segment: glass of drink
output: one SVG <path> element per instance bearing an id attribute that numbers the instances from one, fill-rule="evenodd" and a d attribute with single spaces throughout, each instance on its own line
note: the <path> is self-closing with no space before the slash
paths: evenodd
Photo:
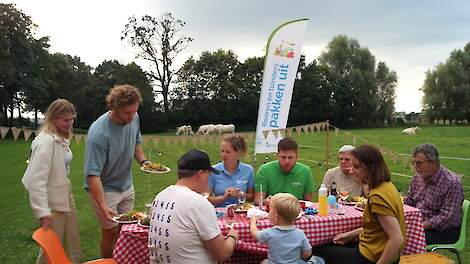
<path id="1" fill-rule="evenodd" d="M 238 201 L 239 199 L 239 204 L 244 204 L 246 201 L 246 193 L 242 191 L 240 191 L 239 194 Z"/>
<path id="2" fill-rule="evenodd" d="M 349 191 L 344 189 L 340 189 L 339 193 L 342 201 L 346 201 L 349 194 Z"/>

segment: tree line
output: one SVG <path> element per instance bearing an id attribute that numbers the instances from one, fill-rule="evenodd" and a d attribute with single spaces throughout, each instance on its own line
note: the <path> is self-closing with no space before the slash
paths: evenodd
<path id="1" fill-rule="evenodd" d="M 94 120 L 106 110 L 104 98 L 110 88 L 117 84 L 127 83 L 139 87 L 144 99 L 139 111 L 143 132 L 160 132 L 182 124 L 198 125 L 208 123 L 233 123 L 242 128 L 253 130 L 256 124 L 264 61 L 264 57 L 253 57 L 240 61 L 235 53 L 229 50 L 205 51 L 198 57 L 190 56 L 181 67 L 176 68 L 173 63 L 175 58 L 193 39 L 181 32 L 186 23 L 167 13 L 158 18 L 147 16 L 139 18 L 131 17 L 123 30 L 121 39 L 136 51 L 136 56 L 144 60 L 151 68 L 145 71 L 135 62 L 125 65 L 115 61 L 104 61 L 94 69 L 79 59 L 66 54 L 49 52 L 48 38 L 35 39 L 33 32 L 36 27 L 29 17 L 16 8 L 14 4 L 0 4 L 0 124 L 7 126 L 21 126 L 28 125 L 26 120 L 14 117 L 26 112 L 43 113 L 50 102 L 57 98 L 69 99 L 76 107 L 78 115 L 75 126 L 86 130 Z M 375 56 L 366 47 L 362 47 L 357 40 L 340 34 L 333 38 L 319 57 L 308 64 L 303 55 L 299 66 L 292 99 L 288 125 L 304 124 L 328 119 L 339 127 L 359 127 L 380 125 L 386 120 L 390 124 L 393 120 L 397 74 L 383 62 L 376 62 Z"/>
<path id="2" fill-rule="evenodd" d="M 450 56 L 445 63 L 438 64 L 434 69 L 427 71 L 422 91 L 424 92 L 423 103 L 423 111 L 426 117 L 432 122 L 435 120 L 455 120 L 457 121 L 470 120 L 470 42 L 465 45 L 464 50 L 455 50 L 451 52 Z"/>

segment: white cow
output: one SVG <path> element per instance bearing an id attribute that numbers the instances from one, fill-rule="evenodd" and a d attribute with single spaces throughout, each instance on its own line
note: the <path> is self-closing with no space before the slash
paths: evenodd
<path id="1" fill-rule="evenodd" d="M 418 130 L 422 130 L 418 127 L 409 127 L 411 128 L 407 128 L 403 130 L 402 129 L 402 134 L 405 135 L 415 135 Z"/>
<path id="2" fill-rule="evenodd" d="M 218 133 L 219 131 L 219 135 L 223 133 L 234 133 L 235 131 L 235 126 L 234 124 L 231 124 L 227 125 L 223 125 L 223 126 L 219 128 Z"/>
<path id="3" fill-rule="evenodd" d="M 176 134 L 179 135 L 191 135 L 193 134 L 192 127 L 189 125 L 184 125 L 179 127 L 178 126 Z"/>
<path id="4" fill-rule="evenodd" d="M 196 135 L 202 135 L 207 134 L 208 129 L 213 130 L 214 125 L 212 124 L 205 124 L 207 125 L 202 125 L 199 127 L 197 133 L 196 131 Z"/>

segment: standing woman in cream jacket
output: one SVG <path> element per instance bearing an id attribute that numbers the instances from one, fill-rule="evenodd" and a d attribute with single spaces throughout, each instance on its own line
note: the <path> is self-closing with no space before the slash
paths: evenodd
<path id="1" fill-rule="evenodd" d="M 57 99 L 49 105 L 48 109 L 45 115 L 45 120 L 39 134 L 33 141 L 31 146 L 32 150 L 30 162 L 21 181 L 29 192 L 29 199 L 34 216 L 38 219 L 42 228 L 46 229 L 51 228 L 58 236 L 67 252 L 70 259 L 73 263 L 80 263 L 80 245 L 76 210 L 70 181 L 68 177 L 70 165 L 73 156 L 69 146 L 69 139 L 72 134 L 72 128 L 76 114 L 75 107 L 71 103 L 64 99 Z M 46 263 L 45 257 L 41 248 L 36 263 Z"/>

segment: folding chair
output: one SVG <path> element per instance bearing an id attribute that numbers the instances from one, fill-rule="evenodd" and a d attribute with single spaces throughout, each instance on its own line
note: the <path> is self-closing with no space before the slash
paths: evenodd
<path id="1" fill-rule="evenodd" d="M 72 264 L 67 256 L 61 243 L 59 239 L 55 233 L 51 228 L 44 230 L 43 228 L 39 228 L 33 233 L 32 238 L 40 245 L 44 252 L 47 260 L 47 264 Z M 107 259 L 101 259 L 85 262 L 85 264 L 118 264 L 111 258 Z"/>
<path id="2" fill-rule="evenodd" d="M 428 245 L 427 244 L 426 249 L 431 252 L 436 250 L 443 249 L 449 250 L 457 255 L 458 263 L 460 264 L 461 262 L 460 255 L 459 253 L 464 250 L 465 246 L 466 236 L 466 226 L 468 214 L 469 205 L 470 203 L 468 200 L 464 200 L 462 205 L 462 209 L 463 211 L 461 224 L 459 237 L 457 241 L 455 243 L 451 244 L 436 244 Z"/>

